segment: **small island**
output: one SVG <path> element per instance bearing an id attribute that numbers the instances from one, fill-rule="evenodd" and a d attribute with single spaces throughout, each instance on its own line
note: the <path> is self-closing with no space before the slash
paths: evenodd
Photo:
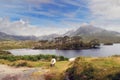
<path id="1" fill-rule="evenodd" d="M 113 43 L 104 43 L 104 45 L 113 45 Z"/>
<path id="2" fill-rule="evenodd" d="M 79 50 L 84 49 L 99 48 L 100 47 L 100 43 L 98 39 L 94 39 L 90 41 L 88 41 L 88 42 L 83 40 L 81 36 L 76 36 L 68 37 L 70 36 L 66 36 L 62 37 L 57 37 L 50 41 L 48 40 L 41 40 L 38 42 L 40 43 L 33 47 L 35 48 L 32 49 L 52 49 L 67 50 Z"/>

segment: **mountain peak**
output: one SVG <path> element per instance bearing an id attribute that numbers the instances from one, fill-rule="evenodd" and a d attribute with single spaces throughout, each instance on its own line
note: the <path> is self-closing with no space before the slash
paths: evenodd
<path id="1" fill-rule="evenodd" d="M 112 31 L 108 31 L 104 29 L 93 26 L 95 25 L 87 24 L 83 24 L 85 25 L 81 25 L 77 30 L 65 33 L 65 35 L 70 36 L 74 36 L 79 35 L 84 36 L 88 35 L 86 36 L 91 35 L 100 35 L 98 36 L 103 35 L 103 32 L 106 36 L 106 34 L 110 36 L 111 35 L 116 35 L 117 32 Z M 68 33 L 69 33 L 69 34 L 68 35 Z"/>

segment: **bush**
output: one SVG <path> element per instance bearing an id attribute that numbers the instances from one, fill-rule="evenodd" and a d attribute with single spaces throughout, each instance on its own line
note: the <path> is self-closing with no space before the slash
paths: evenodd
<path id="1" fill-rule="evenodd" d="M 110 80 L 120 80 L 120 72 L 119 72 L 115 74 L 111 74 L 106 77 Z"/>
<path id="2" fill-rule="evenodd" d="M 55 59 L 59 58 L 60 61 L 68 60 L 69 59 L 62 56 L 48 55 L 43 55 L 39 54 L 41 55 L 29 55 L 21 56 L 7 55 L 8 56 L 4 55 L 0 55 L 0 59 L 2 59 L 10 61 L 23 60 L 33 61 L 37 61 L 42 60 L 49 61 L 53 58 L 57 58 Z"/>
<path id="3" fill-rule="evenodd" d="M 90 80 L 94 78 L 94 74 L 95 68 L 92 66 L 93 65 L 87 62 L 83 60 L 85 59 L 81 57 L 82 58 L 77 58 L 74 63 L 72 67 L 68 69 L 67 70 L 68 75 L 70 80 Z"/>
<path id="4" fill-rule="evenodd" d="M 10 52 L 6 51 L 4 51 L 0 50 L 0 55 L 12 55 Z"/>
<path id="5" fill-rule="evenodd" d="M 69 80 L 119 80 L 120 78 L 120 64 L 117 60 L 117 62 L 112 58 L 102 58 L 92 59 L 92 57 L 90 61 L 90 59 L 87 59 L 83 57 L 79 57 L 72 63 L 71 67 L 66 70 L 66 72 L 63 77 L 66 78 L 67 78 L 68 76 Z"/>
<path id="6" fill-rule="evenodd" d="M 15 66 L 18 67 L 22 67 L 27 66 L 27 62 L 23 61 L 24 62 L 20 62 Z"/>

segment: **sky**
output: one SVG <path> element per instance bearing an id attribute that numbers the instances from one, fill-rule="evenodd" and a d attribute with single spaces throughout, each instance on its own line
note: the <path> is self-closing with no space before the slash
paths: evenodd
<path id="1" fill-rule="evenodd" d="M 0 32 L 3 32 L 14 35 L 25 35 L 25 36 L 29 35 L 33 35 L 38 36 L 51 34 L 56 33 L 62 34 L 70 30 L 76 29 L 83 25 L 89 25 L 89 24 L 109 30 L 116 31 L 120 32 L 120 0 L 0 0 Z"/>

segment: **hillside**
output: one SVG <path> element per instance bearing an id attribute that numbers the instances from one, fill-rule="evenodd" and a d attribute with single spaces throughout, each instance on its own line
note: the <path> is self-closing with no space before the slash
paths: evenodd
<path id="1" fill-rule="evenodd" d="M 0 40 L 36 40 L 38 38 L 34 36 L 22 36 L 10 35 L 3 32 L 0 32 Z"/>
<path id="2" fill-rule="evenodd" d="M 44 35 L 37 38 L 40 40 L 51 40 L 57 37 L 61 36 L 62 35 L 55 34 L 51 34 L 49 35 Z"/>
<path id="3" fill-rule="evenodd" d="M 85 25 L 80 27 L 74 31 L 69 31 L 64 34 L 64 35 L 71 36 L 78 36 L 78 35 L 83 37 L 84 38 L 88 40 L 91 39 L 98 39 L 102 42 L 120 42 L 120 33 L 113 31 L 109 31 L 101 28 L 95 27 L 92 25 Z"/>
<path id="4" fill-rule="evenodd" d="M 95 27 L 92 25 L 86 25 L 79 27 L 77 30 L 73 31 L 69 31 L 66 33 L 64 34 L 70 36 L 82 35 L 81 36 L 89 35 L 93 36 L 91 35 L 101 36 L 115 36 L 120 35 L 120 33 L 113 31 L 109 31 L 101 28 Z M 103 34 L 104 34 L 105 35 L 103 35 Z"/>

